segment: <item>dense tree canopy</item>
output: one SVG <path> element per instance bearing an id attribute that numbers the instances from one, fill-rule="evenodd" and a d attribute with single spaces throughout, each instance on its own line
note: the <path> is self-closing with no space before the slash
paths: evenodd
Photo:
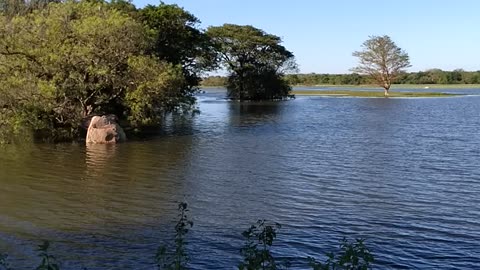
<path id="1" fill-rule="evenodd" d="M 138 11 L 138 19 L 149 29 L 148 33 L 154 41 L 153 45 L 150 49 L 150 53 L 161 59 L 176 65 L 181 65 L 185 76 L 185 90 L 190 91 L 199 85 L 201 72 L 213 68 L 215 65 L 213 52 L 209 49 L 211 48 L 208 37 L 196 26 L 201 22 L 195 16 L 177 5 L 171 5 L 163 3 L 157 6 L 149 5 Z"/>
<path id="2" fill-rule="evenodd" d="M 282 39 L 274 35 L 268 34 L 263 31 L 252 26 L 245 26 L 229 24 L 225 24 L 222 26 L 207 28 L 207 34 L 211 39 L 220 62 L 230 73 L 227 86 L 229 98 L 244 100 L 279 99 L 287 97 L 291 88 L 288 85 L 283 79 L 284 71 L 296 68 L 293 54 L 280 44 Z"/>
<path id="3" fill-rule="evenodd" d="M 362 44 L 362 51 L 357 51 L 353 53 L 353 56 L 358 57 L 359 61 L 359 65 L 351 70 L 360 74 L 365 74 L 371 76 L 374 81 L 380 86 L 384 88 L 386 97 L 395 78 L 399 76 L 404 69 L 410 66 L 409 58 L 408 54 L 396 45 L 389 36 L 383 35 L 385 36 L 372 36 Z"/>
<path id="4" fill-rule="evenodd" d="M 191 105 L 191 97 L 185 94 L 182 87 L 185 83 L 181 68 L 143 53 L 149 46 L 149 40 L 144 26 L 122 12 L 110 8 L 107 4 L 82 1 L 57 4 L 50 4 L 47 8 L 24 15 L 11 18 L 0 16 L 0 93 L 0 124 L 2 131 L 19 132 L 19 128 L 31 130 L 42 139 L 62 140 L 75 138 L 78 133 L 80 120 L 87 115 L 98 113 L 115 113 L 128 122 L 133 127 L 158 124 L 164 112 L 176 110 L 183 105 L 187 106 Z"/>
<path id="5" fill-rule="evenodd" d="M 48 4 L 53 2 L 58 4 L 62 0 L 0 0 L 0 13 L 8 17 L 25 14 L 39 9 L 45 8 Z"/>

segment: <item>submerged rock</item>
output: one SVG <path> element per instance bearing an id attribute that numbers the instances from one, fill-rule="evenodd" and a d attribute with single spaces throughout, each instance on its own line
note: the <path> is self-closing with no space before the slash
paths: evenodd
<path id="1" fill-rule="evenodd" d="M 124 131 L 117 122 L 116 116 L 109 115 L 107 116 L 95 116 L 91 119 L 88 127 L 86 139 L 86 143 L 101 144 L 113 144 L 126 141 L 126 136 Z"/>

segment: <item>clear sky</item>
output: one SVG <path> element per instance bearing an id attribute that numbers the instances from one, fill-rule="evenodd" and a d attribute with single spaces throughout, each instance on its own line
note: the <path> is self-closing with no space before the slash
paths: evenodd
<path id="1" fill-rule="evenodd" d="M 228 23 L 244 25 L 248 24 L 264 30 L 269 33 L 282 37 L 284 46 L 294 53 L 302 73 L 347 73 L 351 67 L 356 66 L 356 59 L 351 55 L 353 51 L 359 50 L 362 43 L 371 35 L 388 35 L 403 49 L 409 54 L 412 66 L 409 71 L 420 71 L 433 68 L 448 70 L 460 68 L 470 71 L 480 70 L 480 0 L 303 0 L 289 1 L 277 0 L 164 0 L 169 4 L 177 4 L 192 13 L 202 21 L 201 28 Z M 137 7 L 142 7 L 148 4 L 159 4 L 154 0 L 132 0 Z"/>

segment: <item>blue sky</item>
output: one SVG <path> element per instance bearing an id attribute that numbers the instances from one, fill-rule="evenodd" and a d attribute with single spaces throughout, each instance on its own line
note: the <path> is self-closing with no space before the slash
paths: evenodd
<path id="1" fill-rule="evenodd" d="M 202 21 L 200 27 L 204 29 L 209 26 L 230 23 L 243 25 L 248 24 L 264 30 L 269 33 L 282 37 L 284 46 L 294 53 L 302 73 L 347 73 L 351 67 L 356 66 L 356 59 L 351 55 L 353 51 L 359 50 L 362 43 L 371 35 L 388 35 L 403 49 L 410 55 L 412 66 L 409 71 L 420 71 L 432 68 L 451 70 L 459 68 L 471 71 L 480 69 L 480 0 L 403 0 L 399 1 L 381 0 L 300 0 L 293 1 L 271 0 L 164 0 L 169 4 L 177 4 L 192 13 Z M 157 5 L 160 1 L 144 0 L 132 0 L 137 7 L 142 7 L 147 4 Z"/>

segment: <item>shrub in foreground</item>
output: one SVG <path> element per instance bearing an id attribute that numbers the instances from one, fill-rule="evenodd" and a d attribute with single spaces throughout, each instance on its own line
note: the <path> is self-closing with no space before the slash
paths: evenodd
<path id="1" fill-rule="evenodd" d="M 239 250 L 243 260 L 238 265 L 238 270 L 274 270 L 287 269 L 292 265 L 287 261 L 280 261 L 275 258 L 272 252 L 273 245 L 281 225 L 277 223 L 264 220 L 259 220 L 242 233 L 245 240 L 245 245 Z M 193 226 L 193 222 L 188 217 L 188 212 L 187 203 L 183 202 L 178 205 L 179 215 L 179 219 L 175 226 L 175 238 L 174 243 L 163 245 L 159 247 L 155 256 L 155 263 L 158 270 L 185 270 L 189 268 L 190 259 L 186 251 L 187 243 L 187 235 L 189 231 Z M 327 259 L 323 263 L 310 256 L 307 260 L 309 266 L 314 270 L 364 270 L 371 269 L 371 265 L 374 261 L 374 257 L 362 239 L 358 239 L 354 242 L 349 242 L 344 238 L 340 245 L 340 249 L 337 253 L 331 252 L 327 254 Z M 41 259 L 40 265 L 35 269 L 39 270 L 59 270 L 60 268 L 56 258 L 49 251 L 50 243 L 45 241 L 38 247 L 39 255 Z M 7 261 L 7 255 L 0 253 L 0 270 L 14 270 L 9 265 Z"/>

